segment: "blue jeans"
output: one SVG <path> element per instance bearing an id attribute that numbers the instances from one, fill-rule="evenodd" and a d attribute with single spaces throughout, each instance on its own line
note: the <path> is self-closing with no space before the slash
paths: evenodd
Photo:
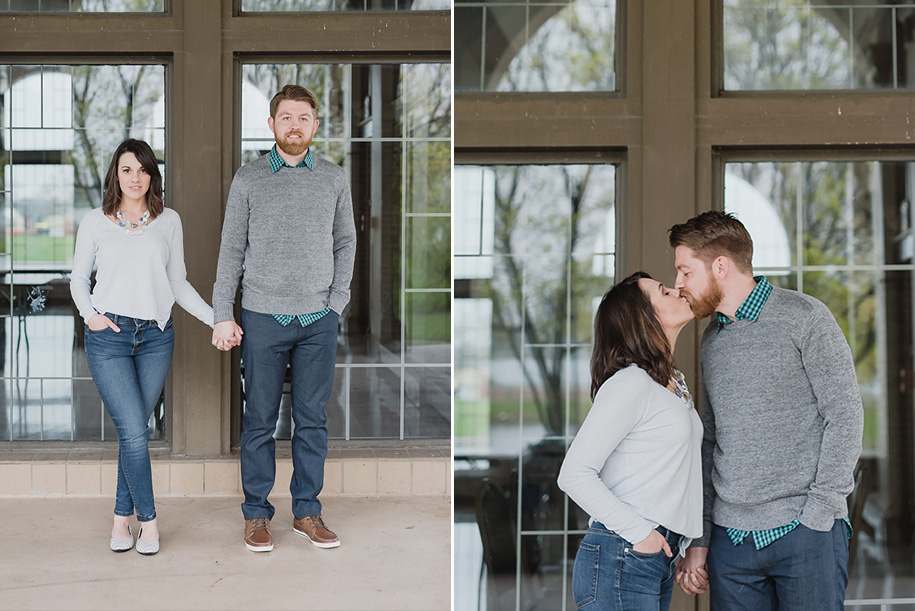
<path id="1" fill-rule="evenodd" d="M 156 518 L 148 443 L 148 421 L 160 397 L 171 362 L 174 343 L 174 332 L 170 318 L 164 330 L 160 330 L 156 322 L 111 314 L 106 314 L 120 329 L 120 334 L 109 328 L 99 331 L 92 331 L 85 326 L 85 346 L 88 366 L 103 403 L 117 430 L 119 442 L 117 491 L 114 513 L 119 516 L 131 516 L 136 509 L 138 521 L 150 521 Z"/>
<path id="2" fill-rule="evenodd" d="M 672 594 L 675 562 L 678 553 L 681 536 L 662 527 L 657 528 L 665 537 L 673 553 L 673 557 L 668 558 L 663 550 L 653 554 L 643 554 L 632 550 L 632 544 L 598 522 L 593 522 L 581 543 L 573 565 L 572 588 L 577 608 L 589 611 L 666 611 L 669 607 Z"/>
<path id="3" fill-rule="evenodd" d="M 275 480 L 275 435 L 287 366 L 291 366 L 291 409 L 293 421 L 292 450 L 293 474 L 290 484 L 293 514 L 297 518 L 321 514 L 321 504 L 318 497 L 323 487 L 325 461 L 327 453 L 327 435 L 325 406 L 332 392 L 337 341 L 338 314 L 332 311 L 319 320 L 303 328 L 296 318 L 287 326 L 282 326 L 273 316 L 242 309 L 243 340 L 241 345 L 245 380 L 245 409 L 241 442 L 241 473 L 245 498 L 242 507 L 245 519 L 264 518 L 272 519 L 275 511 L 267 499 Z"/>
<path id="4" fill-rule="evenodd" d="M 842 520 L 836 520 L 831 531 L 823 532 L 815 531 L 801 525 L 762 549 L 756 549 L 751 536 L 735 547 L 728 536 L 725 527 L 713 526 L 709 547 L 708 561 L 711 603 L 714 609 L 758 611 L 824 611 L 830 609 L 837 611 L 844 609 L 845 589 L 847 585 L 848 540 L 846 526 Z"/>

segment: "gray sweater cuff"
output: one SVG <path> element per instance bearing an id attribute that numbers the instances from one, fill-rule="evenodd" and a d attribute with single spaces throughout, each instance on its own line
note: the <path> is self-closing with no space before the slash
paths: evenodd
<path id="1" fill-rule="evenodd" d="M 799 518 L 799 522 L 805 526 L 813 530 L 823 532 L 828 532 L 833 528 L 835 520 L 844 517 L 844 515 L 837 515 L 835 509 L 812 498 L 808 497 L 807 502 L 801 511 Z"/>
<path id="2" fill-rule="evenodd" d="M 214 305 L 214 324 L 216 323 L 228 321 L 234 321 L 234 304 L 224 305 Z"/>

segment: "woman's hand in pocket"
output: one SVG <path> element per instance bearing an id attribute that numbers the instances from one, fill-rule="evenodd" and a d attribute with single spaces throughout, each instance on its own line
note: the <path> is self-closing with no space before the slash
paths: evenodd
<path id="1" fill-rule="evenodd" d="M 105 315 L 99 314 L 97 313 L 90 318 L 87 322 L 88 328 L 92 331 L 101 331 L 106 328 L 110 328 L 114 331 L 119 333 L 120 331 L 119 327 Z"/>
<path id="2" fill-rule="evenodd" d="M 648 537 L 638 543 L 633 545 L 633 550 L 641 554 L 655 554 L 663 550 L 668 557 L 672 557 L 672 552 L 664 536 L 658 530 L 652 530 Z"/>

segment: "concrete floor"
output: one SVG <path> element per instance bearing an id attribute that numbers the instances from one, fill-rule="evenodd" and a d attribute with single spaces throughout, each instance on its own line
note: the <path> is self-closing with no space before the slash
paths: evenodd
<path id="1" fill-rule="evenodd" d="M 341 537 L 342 547 L 329 550 L 319 549 L 292 531 L 288 496 L 271 499 L 278 510 L 271 526 L 276 547 L 274 552 L 253 554 L 244 548 L 240 496 L 162 497 L 156 501 L 162 545 L 158 555 L 146 558 L 133 551 L 117 554 L 108 549 L 113 498 L 0 498 L 0 609 L 96 609 L 257 609 L 442 610 L 451 608 L 451 524 L 449 497 L 333 497 L 323 501 L 325 522 Z"/>

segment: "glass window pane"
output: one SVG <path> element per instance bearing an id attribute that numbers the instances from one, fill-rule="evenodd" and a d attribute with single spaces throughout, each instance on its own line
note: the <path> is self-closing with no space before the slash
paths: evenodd
<path id="1" fill-rule="evenodd" d="M 587 527 L 587 516 L 559 490 L 555 480 L 569 444 L 591 406 L 589 367 L 593 318 L 597 303 L 613 281 L 615 262 L 616 209 L 615 194 L 616 168 L 610 164 L 456 166 L 455 168 L 454 255 L 454 372 L 455 534 L 459 523 L 477 520 L 478 540 L 467 529 L 465 539 L 455 539 L 455 565 L 485 566 L 487 578 L 483 585 L 467 574 L 455 572 L 455 591 L 476 591 L 488 605 L 506 601 L 513 609 L 518 595 L 524 608 L 575 608 L 572 600 L 563 601 L 580 535 L 538 535 L 537 531 L 568 531 Z M 496 504 L 504 496 L 498 526 L 491 527 L 476 508 L 487 502 Z"/>
<path id="2" fill-rule="evenodd" d="M 564 445 L 564 436 L 566 429 L 566 402 L 565 398 L 568 357 L 568 351 L 566 347 L 534 346 L 525 348 L 523 355 L 523 365 L 527 384 L 522 399 L 522 434 L 530 449 L 542 444 L 555 448 L 557 444 Z"/>
<path id="3" fill-rule="evenodd" d="M 51 12 L 117 13 L 144 12 L 164 12 L 164 0 L 0 0 L 0 12 L 24 12 L 28 13 Z"/>
<path id="4" fill-rule="evenodd" d="M 411 10 L 448 10 L 452 7 L 450 0 L 242 0 L 242 12 L 295 12 L 318 11 L 353 11 L 394 10 L 398 11 Z"/>
<path id="5" fill-rule="evenodd" d="M 40 385 L 42 414 L 42 428 L 44 440 L 70 440 L 72 428 L 72 404 L 71 383 L 70 379 L 44 379 Z"/>
<path id="6" fill-rule="evenodd" d="M 462 260 L 464 255 L 489 255 L 493 253 L 494 245 L 494 225 L 495 181 L 496 171 L 490 168 L 471 166 L 455 166 L 453 171 L 454 179 L 454 194 L 457 204 L 454 209 L 454 243 L 453 250 L 456 257 L 454 263 L 454 278 L 465 278 L 474 277 L 475 264 L 468 265 Z M 490 271 L 487 276 L 492 276 Z"/>
<path id="7" fill-rule="evenodd" d="M 406 149 L 405 204 L 407 213 L 448 213 L 451 207 L 451 159 L 450 142 L 430 142 L 408 143 Z"/>
<path id="8" fill-rule="evenodd" d="M 571 2 L 520 2 L 505 0 L 481 3 L 473 0 L 457 0 L 454 12 L 455 83 L 457 91 L 614 91 L 616 87 L 615 65 L 616 23 L 617 12 L 615 0 L 575 0 Z"/>
<path id="9" fill-rule="evenodd" d="M 451 94 L 450 78 L 451 74 L 451 66 L 447 64 L 408 64 L 403 66 L 400 85 L 406 134 L 414 138 L 450 138 Z"/>
<path id="10" fill-rule="evenodd" d="M 571 576 L 575 553 L 578 546 L 578 537 L 572 536 L 567 538 L 562 535 L 522 535 L 522 560 L 521 583 L 522 608 L 553 609 L 576 609 L 572 592 L 572 583 Z M 566 594 L 564 603 L 562 593 Z"/>
<path id="11" fill-rule="evenodd" d="M 74 425 L 74 438 L 86 441 L 117 440 L 117 435 L 109 415 L 103 410 L 102 403 L 93 380 L 91 378 L 87 366 L 83 366 L 80 373 L 86 376 L 85 378 L 73 378 L 72 383 L 73 421 Z"/>
<path id="12" fill-rule="evenodd" d="M 351 381 L 349 390 L 350 396 L 350 439 L 367 438 L 400 438 L 401 404 L 401 387 L 399 369 L 380 367 L 363 367 L 350 369 Z"/>
<path id="13" fill-rule="evenodd" d="M 450 292 L 430 292 L 426 293 L 406 293 L 406 361 L 413 363 L 445 363 L 450 362 L 451 342 Z"/>
<path id="14" fill-rule="evenodd" d="M 0 191 L 0 255 L 7 255 L 11 253 L 11 241 L 8 237 L 11 225 L 10 221 L 11 205 L 11 192 L 7 191 Z M 0 181 L 7 182 L 6 172 L 1 172 L 10 166 L 4 164 L 0 166 Z M 9 269 L 8 265 L 0 265 L 0 273 L 6 273 Z M 5 261 L 6 257 L 0 256 L 0 259 Z"/>
<path id="15" fill-rule="evenodd" d="M 454 584 L 466 586 L 454 588 L 455 609 L 516 609 L 518 556 L 517 549 L 517 497 L 506 485 L 511 464 L 494 464 L 487 470 L 491 477 L 479 485 L 469 484 L 465 495 L 467 502 L 455 506 L 454 545 Z M 459 473 L 462 467 L 456 466 Z"/>
<path id="16" fill-rule="evenodd" d="M 910 6 L 891 6 L 884 3 L 866 2 L 816 6 L 804 0 L 724 0 L 724 87 L 728 90 L 792 90 L 905 88 L 912 87 L 911 77 L 905 67 L 909 65 L 911 30 Z"/>
<path id="17" fill-rule="evenodd" d="M 112 150 L 127 136 L 148 140 L 164 164 L 165 65 L 0 65 L 0 148 L 0 313 L 2 320 L 3 374 L 17 394 L 11 401 L 16 422 L 7 432 L 28 439 L 92 441 L 117 439 L 86 368 L 83 340 L 83 322 L 73 308 L 69 284 L 76 230 L 85 213 L 101 204 L 102 184 Z M 151 439 L 160 439 L 164 431 L 164 407 L 160 404 L 151 421 Z"/>
<path id="18" fill-rule="evenodd" d="M 586 347 L 572 348 L 570 352 L 569 395 L 569 403 L 568 414 L 569 428 L 566 434 L 570 437 L 574 436 L 584 421 L 591 407 L 590 390 L 591 383 L 590 370 L 591 346 Z"/>
<path id="19" fill-rule="evenodd" d="M 451 396 L 451 383 L 450 368 L 421 368 L 412 367 L 404 369 L 405 381 L 404 437 L 409 438 L 448 438 L 451 434 L 451 416 L 450 412 Z"/>
<path id="20" fill-rule="evenodd" d="M 406 253 L 407 266 L 406 273 L 406 289 L 446 289 L 450 287 L 450 242 L 451 228 L 450 217 L 434 217 L 414 216 L 407 218 Z"/>
<path id="21" fill-rule="evenodd" d="M 488 296 L 490 280 L 474 280 L 468 294 L 454 300 L 454 332 L 455 374 L 454 403 L 455 421 L 455 454 L 486 457 L 518 455 L 518 429 L 520 418 L 520 395 L 524 382 L 519 360 L 511 357 L 512 347 L 506 343 L 504 335 L 493 332 L 493 302 Z"/>

